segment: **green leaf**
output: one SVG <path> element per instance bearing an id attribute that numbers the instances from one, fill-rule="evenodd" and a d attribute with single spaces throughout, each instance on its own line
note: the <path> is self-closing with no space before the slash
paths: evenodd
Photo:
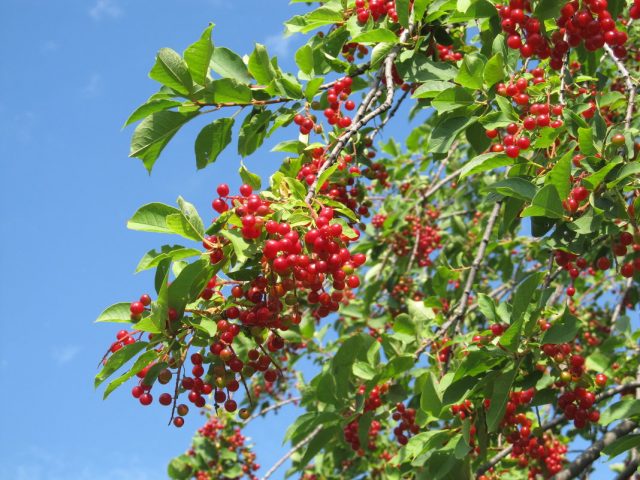
<path id="1" fill-rule="evenodd" d="M 313 50 L 311 46 L 305 44 L 296 51 L 295 58 L 296 63 L 299 69 L 304 73 L 308 75 L 312 74 L 314 69 L 314 65 Z"/>
<path id="2" fill-rule="evenodd" d="M 141 159 L 150 173 L 156 160 L 166 145 L 169 141 L 185 123 L 198 114 L 197 112 L 191 112 L 185 113 L 165 110 L 153 113 L 145 118 L 141 123 L 137 125 L 132 137 L 129 156 Z"/>
<path id="3" fill-rule="evenodd" d="M 640 172 L 640 162 L 634 162 L 624 165 L 617 173 L 615 179 L 607 183 L 607 189 L 611 189 L 632 175 L 635 176 Z"/>
<path id="4" fill-rule="evenodd" d="M 398 36 L 393 32 L 385 28 L 377 28 L 375 29 L 366 31 L 359 35 L 358 35 L 351 40 L 354 43 L 366 44 L 389 43 L 398 43 Z"/>
<path id="5" fill-rule="evenodd" d="M 163 48 L 159 50 L 156 58 L 156 62 L 149 74 L 150 78 L 157 81 L 183 95 L 187 95 L 191 93 L 193 89 L 193 81 L 187 65 L 180 55 L 170 48 Z"/>
<path id="6" fill-rule="evenodd" d="M 229 103 L 235 103 L 243 105 L 247 105 L 251 104 L 252 98 L 252 94 L 250 88 L 234 79 L 230 78 L 225 78 L 212 81 L 210 85 L 207 86 L 207 91 L 213 91 L 213 102 L 218 104 Z"/>
<path id="7" fill-rule="evenodd" d="M 210 68 L 224 78 L 231 78 L 244 84 L 249 84 L 252 80 L 247 67 L 240 56 L 226 47 L 216 47 L 213 52 L 212 58 L 210 64 Z"/>
<path id="8" fill-rule="evenodd" d="M 211 38 L 211 34 L 214 24 L 210 24 L 203 32 L 199 40 L 194 43 L 187 48 L 183 55 L 192 79 L 197 83 L 201 85 L 205 85 L 214 48 Z"/>
<path id="9" fill-rule="evenodd" d="M 577 318 L 571 315 L 566 309 L 561 317 L 554 321 L 549 329 L 545 333 L 542 340 L 542 344 L 560 344 L 573 341 L 575 338 L 579 328 Z"/>
<path id="10" fill-rule="evenodd" d="M 242 157 L 246 157 L 255 151 L 263 143 L 266 133 L 267 127 L 272 117 L 272 113 L 268 110 L 256 111 L 246 117 L 240 130 L 238 141 L 238 152 Z"/>
<path id="11" fill-rule="evenodd" d="M 481 89 L 483 85 L 483 74 L 484 68 L 487 63 L 487 59 L 483 55 L 475 53 L 465 55 L 465 56 L 457 76 L 455 77 L 456 82 L 465 87 L 473 89 Z"/>
<path id="12" fill-rule="evenodd" d="M 118 350 L 109 357 L 101 371 L 95 377 L 94 387 L 96 388 L 105 380 L 148 345 L 148 342 L 138 341 L 137 342 L 127 345 Z"/>
<path id="13" fill-rule="evenodd" d="M 407 28 L 409 24 L 410 11 L 409 0 L 395 0 L 395 6 L 398 17 L 399 23 L 405 28 Z"/>
<path id="14" fill-rule="evenodd" d="M 595 190 L 602 182 L 613 169 L 622 162 L 622 157 L 617 157 L 612 160 L 608 162 L 599 170 L 594 173 L 583 179 L 583 182 L 588 186 L 590 190 Z"/>
<path id="15" fill-rule="evenodd" d="M 136 269 L 136 273 L 145 270 L 156 267 L 163 259 L 179 260 L 202 254 L 203 253 L 199 250 L 191 248 L 186 248 L 178 245 L 172 246 L 166 245 L 162 247 L 160 251 L 152 250 L 146 253 L 144 257 L 140 261 Z"/>
<path id="16" fill-rule="evenodd" d="M 592 155 L 597 153 L 594 143 L 593 132 L 591 128 L 584 128 L 580 127 L 578 130 L 578 139 L 580 148 L 580 152 L 584 155 Z"/>
<path id="17" fill-rule="evenodd" d="M 452 117 L 438 123 L 432 131 L 428 147 L 429 152 L 434 153 L 447 153 L 453 143 L 457 137 L 459 133 L 476 120 L 475 118 L 459 117 Z"/>
<path id="18" fill-rule="evenodd" d="M 490 406 L 487 415 L 487 427 L 489 432 L 493 432 L 496 431 L 505 414 L 507 401 L 508 401 L 510 389 L 517 374 L 517 365 L 516 368 L 501 374 L 494 380 Z"/>
<path id="19" fill-rule="evenodd" d="M 168 466 L 167 473 L 169 477 L 174 480 L 188 480 L 192 475 L 193 471 L 191 466 L 186 462 L 179 457 L 178 457 L 171 460 L 170 464 Z"/>
<path id="20" fill-rule="evenodd" d="M 501 53 L 495 53 L 487 62 L 485 66 L 483 72 L 483 76 L 484 82 L 488 88 L 503 80 L 505 76 L 504 62 L 503 57 Z"/>
<path id="21" fill-rule="evenodd" d="M 393 327 L 394 332 L 408 336 L 408 340 L 414 338 L 417 332 L 415 323 L 411 319 L 409 315 L 403 313 L 396 316 L 394 320 Z"/>
<path id="22" fill-rule="evenodd" d="M 304 94 L 306 99 L 311 102 L 313 98 L 318 91 L 324 80 L 322 77 L 318 77 L 311 80 L 307 83 Z"/>
<path id="23" fill-rule="evenodd" d="M 424 411 L 434 416 L 438 416 L 443 407 L 441 394 L 439 392 L 437 386 L 437 380 L 435 376 L 431 371 L 425 375 L 425 380 L 422 386 L 420 401 L 420 408 Z"/>
<path id="24" fill-rule="evenodd" d="M 378 67 L 383 61 L 394 47 L 394 43 L 379 43 L 374 46 L 371 53 L 371 60 L 370 64 L 372 69 Z"/>
<path id="25" fill-rule="evenodd" d="M 536 187 L 529 181 L 519 177 L 513 177 L 500 181 L 499 181 L 485 187 L 485 191 L 492 191 L 497 193 L 506 197 L 511 197 L 527 201 L 531 201 L 534 197 L 536 193 Z"/>
<path id="26" fill-rule="evenodd" d="M 627 398 L 613 404 L 602 413 L 599 423 L 600 425 L 605 426 L 615 421 L 623 419 L 629 419 L 634 416 L 640 415 L 640 400 L 636 399 Z"/>
<path id="27" fill-rule="evenodd" d="M 412 94 L 412 98 L 434 98 L 441 92 L 451 88 L 452 84 L 451 82 L 436 80 L 429 80 L 422 83 Z"/>
<path id="28" fill-rule="evenodd" d="M 126 323 L 131 323 L 132 321 L 130 317 L 131 314 L 130 309 L 130 302 L 120 302 L 122 303 L 117 303 L 106 308 L 95 321 L 96 322 Z"/>
<path id="29" fill-rule="evenodd" d="M 219 155 L 231 141 L 232 137 L 232 130 L 234 123 L 234 118 L 220 118 L 203 128 L 198 135 L 195 142 L 195 152 L 197 168 L 202 169 L 208 165 L 215 162 Z"/>
<path id="30" fill-rule="evenodd" d="M 125 127 L 152 114 L 153 113 L 169 109 L 181 105 L 181 102 L 165 99 L 159 99 L 155 100 L 151 100 L 141 105 L 129 116 L 124 125 Z"/>
<path id="31" fill-rule="evenodd" d="M 117 388 L 135 375 L 157 358 L 159 355 L 157 351 L 153 350 L 149 350 L 138 357 L 131 369 L 121 376 L 109 383 L 103 395 L 103 401 Z"/>
<path id="32" fill-rule="evenodd" d="M 475 103 L 475 99 L 466 89 L 459 87 L 454 87 L 441 92 L 433 99 L 431 104 L 440 114 L 460 108 L 472 105 Z"/>
<path id="33" fill-rule="evenodd" d="M 512 322 L 516 322 L 522 318 L 528 307 L 532 302 L 533 297 L 535 293 L 539 288 L 543 274 L 539 271 L 528 276 L 520 283 L 515 292 L 513 299 L 513 305 L 511 319 L 512 317 Z"/>
<path id="34" fill-rule="evenodd" d="M 607 446 L 602 450 L 605 454 L 609 455 L 609 459 L 617 456 L 624 452 L 636 447 L 640 446 L 640 434 L 632 434 L 630 435 L 623 436 L 617 439 L 612 443 Z"/>
<path id="35" fill-rule="evenodd" d="M 256 44 L 253 52 L 249 58 L 248 67 L 249 71 L 259 84 L 266 86 L 275 78 L 275 71 L 269 59 L 268 53 L 264 45 L 260 44 Z"/>
<path id="36" fill-rule="evenodd" d="M 358 361 L 353 364 L 353 374 L 362 379 L 366 380 L 370 380 L 374 378 L 377 372 L 371 365 L 367 363 L 362 361 Z"/>
<path id="37" fill-rule="evenodd" d="M 244 183 L 250 186 L 255 190 L 259 190 L 261 187 L 261 179 L 258 175 L 251 172 L 246 168 L 244 164 L 241 163 L 241 166 L 239 170 L 239 174 L 241 178 Z"/>
<path id="38" fill-rule="evenodd" d="M 475 157 L 466 163 L 461 170 L 460 179 L 464 178 L 477 173 L 486 172 L 501 167 L 510 165 L 513 163 L 513 159 L 502 153 L 496 152 L 489 152 Z"/>
<path id="39" fill-rule="evenodd" d="M 180 210 L 165 204 L 159 203 L 151 203 L 143 206 L 138 209 L 127 223 L 127 228 L 134 230 L 161 233 L 174 233 L 167 225 L 166 218 L 173 214 L 179 214 Z"/>
<path id="40" fill-rule="evenodd" d="M 211 265 L 208 259 L 201 259 L 186 266 L 168 287 L 168 305 L 175 309 L 181 313 L 186 305 L 195 300 L 204 289 L 211 276 Z"/>
<path id="41" fill-rule="evenodd" d="M 556 0 L 542 0 L 538 2 L 534 12 L 535 17 L 542 21 L 548 19 L 554 19 L 559 16 L 562 5 L 564 5 Z"/>
<path id="42" fill-rule="evenodd" d="M 224 230 L 220 232 L 220 234 L 230 240 L 235 254 L 238 262 L 243 263 L 249 258 L 246 254 L 250 246 L 244 239 L 238 231 L 234 230 Z"/>
<path id="43" fill-rule="evenodd" d="M 427 8 L 427 7 L 432 0 L 414 0 L 414 4 L 413 8 L 414 10 L 415 20 L 418 21 L 422 19 Z"/>
<path id="44" fill-rule="evenodd" d="M 554 185 L 546 185 L 536 193 L 532 201 L 532 205 L 524 209 L 520 217 L 526 217 L 530 216 L 562 219 L 564 214 L 563 211 L 562 202 Z"/>
<path id="45" fill-rule="evenodd" d="M 570 181 L 573 149 L 571 149 L 561 157 L 556 163 L 550 172 L 545 176 L 545 184 L 553 185 L 561 198 L 568 198 L 571 188 L 571 183 Z"/>

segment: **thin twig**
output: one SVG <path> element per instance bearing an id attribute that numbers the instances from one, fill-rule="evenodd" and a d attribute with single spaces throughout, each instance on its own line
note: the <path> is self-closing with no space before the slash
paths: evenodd
<path id="1" fill-rule="evenodd" d="M 401 35 L 397 44 L 385 59 L 379 75 L 376 80 L 374 86 L 367 95 L 354 117 L 354 121 L 338 139 L 327 158 L 317 173 L 315 182 L 310 186 L 305 200 L 309 204 L 319 186 L 318 181 L 324 172 L 335 163 L 343 149 L 352 137 L 365 125 L 371 120 L 385 112 L 392 106 L 395 89 L 393 78 L 393 70 L 394 62 L 402 46 L 407 40 L 413 29 L 412 23 Z M 383 75 L 385 80 L 387 92 L 384 102 L 368 113 L 365 113 L 380 90 Z"/>
<path id="2" fill-rule="evenodd" d="M 612 331 L 615 327 L 617 322 L 621 314 L 623 308 L 625 304 L 627 294 L 632 284 L 633 278 L 629 277 L 625 282 L 624 287 L 621 293 L 621 297 L 614 310 L 611 318 L 611 322 L 610 327 Z"/>
<path id="3" fill-rule="evenodd" d="M 282 457 L 265 473 L 261 480 L 266 480 L 271 477 L 280 466 L 286 462 L 289 458 L 313 439 L 322 429 L 322 425 L 320 425 L 298 443 L 295 445 Z"/>
<path id="4" fill-rule="evenodd" d="M 475 257 L 465 283 L 463 294 L 459 303 L 450 319 L 441 326 L 440 331 L 445 332 L 449 330 L 452 326 L 455 327 L 464 317 L 468 308 L 468 300 L 475 281 L 476 276 L 483 261 L 490 238 L 502 205 L 502 201 L 498 201 L 494 206 L 489 218 L 477 253 Z"/>
<path id="5" fill-rule="evenodd" d="M 246 424 L 253 420 L 262 416 L 271 411 L 276 410 L 286 405 L 300 401 L 302 397 L 294 397 L 287 399 L 274 404 L 267 407 L 249 417 L 245 422 Z"/>
<path id="6" fill-rule="evenodd" d="M 628 103 L 625 118 L 625 129 L 630 129 L 632 120 L 636 94 L 636 88 L 632 78 L 624 63 L 617 58 L 609 45 L 605 44 L 604 46 L 605 52 L 609 55 L 621 74 L 624 80 L 626 89 L 628 93 Z"/>

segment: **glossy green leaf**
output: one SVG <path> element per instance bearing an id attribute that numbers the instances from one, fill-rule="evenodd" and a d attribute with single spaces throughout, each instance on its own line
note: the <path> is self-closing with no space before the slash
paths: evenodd
<path id="1" fill-rule="evenodd" d="M 390 43 L 397 43 L 398 39 L 398 36 L 390 30 L 383 28 L 378 28 L 366 31 L 352 39 L 352 42 L 356 43 L 365 44 Z"/>
<path id="2" fill-rule="evenodd" d="M 95 321 L 96 322 L 128 323 L 131 323 L 132 321 L 130 317 L 131 314 L 130 309 L 130 302 L 120 302 L 122 303 L 117 303 L 105 309 Z"/>
<path id="3" fill-rule="evenodd" d="M 94 387 L 96 388 L 128 361 L 136 355 L 148 345 L 148 342 L 138 341 L 131 344 L 123 346 L 121 349 L 110 355 L 101 371 L 95 377 Z"/>
<path id="4" fill-rule="evenodd" d="M 483 74 L 484 83 L 489 87 L 490 87 L 503 80 L 505 76 L 504 62 L 503 57 L 501 53 L 497 53 L 489 59 L 484 67 Z"/>
<path id="5" fill-rule="evenodd" d="M 542 340 L 542 343 L 547 344 L 559 344 L 571 342 L 575 339 L 579 329 L 577 318 L 572 315 L 565 310 L 562 316 L 556 320 L 552 322 L 551 326 L 545 333 Z"/>
<path id="6" fill-rule="evenodd" d="M 207 87 L 207 91 L 211 91 L 213 95 L 213 102 L 217 104 L 235 104 L 246 105 L 251 104 L 252 96 L 250 88 L 234 79 L 230 78 L 222 78 L 224 79 L 215 80 Z"/>
<path id="7" fill-rule="evenodd" d="M 506 406 L 511 388 L 517 374 L 517 367 L 499 375 L 492 384 L 493 386 L 490 406 L 487 412 L 487 427 L 489 432 L 493 432 L 496 431 L 504 416 L 506 410 Z"/>
<path id="8" fill-rule="evenodd" d="M 191 248 L 187 248 L 177 245 L 171 246 L 165 245 L 158 251 L 154 250 L 148 251 L 140 261 L 136 269 L 136 273 L 152 268 L 155 268 L 162 260 L 166 259 L 179 260 L 202 254 L 203 253 L 199 250 Z"/>
<path id="9" fill-rule="evenodd" d="M 191 93 L 193 89 L 193 81 L 188 67 L 186 63 L 178 53 L 169 48 L 161 48 L 156 57 L 156 62 L 149 74 L 150 78 L 157 81 L 183 95 L 187 95 Z"/>
<path id="10" fill-rule="evenodd" d="M 215 72 L 224 78 L 230 78 L 242 83 L 247 84 L 251 83 L 252 78 L 246 65 L 240 56 L 226 47 L 215 47 L 210 64 L 210 68 Z"/>
<path id="11" fill-rule="evenodd" d="M 194 43 L 187 48 L 183 55 L 192 79 L 197 83 L 201 85 L 205 85 L 209 70 L 214 48 L 211 38 L 211 32 L 214 26 L 212 23 L 203 32 L 199 40 Z"/>
<path id="12" fill-rule="evenodd" d="M 473 53 L 465 55 L 465 56 L 459 71 L 455 79 L 458 84 L 471 89 L 481 89 L 483 85 L 483 72 L 488 60 L 480 54 Z"/>
<path id="13" fill-rule="evenodd" d="M 127 228 L 141 231 L 161 233 L 172 233 L 172 231 L 167 225 L 166 219 L 170 215 L 175 214 L 179 214 L 180 210 L 165 204 L 159 203 L 151 203 L 143 206 L 138 209 L 127 223 Z"/>
<path id="14" fill-rule="evenodd" d="M 258 175 L 251 172 L 246 168 L 244 164 L 241 163 L 241 166 L 238 172 L 241 178 L 244 183 L 250 186 L 255 190 L 261 190 L 261 179 Z"/>
<path id="15" fill-rule="evenodd" d="M 477 173 L 487 172 L 496 168 L 511 165 L 513 160 L 504 154 L 496 152 L 490 152 L 475 157 L 464 165 L 461 170 L 460 175 L 461 179 Z"/>
<path id="16" fill-rule="evenodd" d="M 134 363 L 130 370 L 121 376 L 109 383 L 103 395 L 103 400 L 107 398 L 113 391 L 135 375 L 157 358 L 159 354 L 154 350 L 150 350 L 143 353 Z"/>
<path id="17" fill-rule="evenodd" d="M 125 127 L 152 114 L 153 113 L 170 109 L 181 105 L 181 102 L 173 100 L 161 99 L 156 100 L 151 100 L 137 108 L 129 117 L 124 124 Z"/>
<path id="18" fill-rule="evenodd" d="M 137 125 L 132 138 L 129 156 L 141 159 L 149 172 L 151 171 L 156 160 L 166 145 L 182 126 L 197 114 L 196 112 L 184 113 L 166 110 L 153 113 L 145 118 L 141 123 Z"/>
<path id="19" fill-rule="evenodd" d="M 198 135 L 195 142 L 195 152 L 197 168 L 201 169 L 216 161 L 219 155 L 231 141 L 232 137 L 232 130 L 234 123 L 234 118 L 220 118 L 211 123 L 203 128 Z"/>
<path id="20" fill-rule="evenodd" d="M 532 205 L 524 209 L 521 215 L 523 217 L 531 216 L 553 218 L 563 218 L 564 213 L 561 200 L 556 189 L 553 185 L 546 185 L 536 193 L 532 201 Z"/>
<path id="21" fill-rule="evenodd" d="M 248 67 L 250 73 L 260 85 L 268 85 L 275 77 L 275 71 L 269 59 L 268 53 L 264 45 L 260 44 L 256 44 L 253 52 L 249 58 Z"/>

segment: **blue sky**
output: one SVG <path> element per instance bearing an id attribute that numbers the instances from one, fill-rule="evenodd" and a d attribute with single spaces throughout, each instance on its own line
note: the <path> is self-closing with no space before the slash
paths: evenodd
<path id="1" fill-rule="evenodd" d="M 150 178 L 138 160 L 127 158 L 132 128 L 120 130 L 129 113 L 158 88 L 147 76 L 157 50 L 165 45 L 179 51 L 195 40 L 210 21 L 216 23 L 213 42 L 249 54 L 255 41 L 266 44 L 270 52 L 279 56 L 283 69 L 296 72 L 291 58 L 303 37 L 282 38 L 282 22 L 305 7 L 301 5 L 288 6 L 286 0 L 64 0 L 4 0 L 0 5 L 0 51 L 4 63 L 0 71 L 0 200 L 2 207 L 0 262 L 3 270 L 0 288 L 2 334 L 0 338 L 0 379 L 4 394 L 0 396 L 0 478 L 10 480 L 152 480 L 164 478 L 167 461 L 185 450 L 201 419 L 191 415 L 183 429 L 167 428 L 167 411 L 156 405 L 142 409 L 124 387 L 104 403 L 92 385 L 98 361 L 118 330 L 118 326 L 92 323 L 103 308 L 118 301 L 129 301 L 152 289 L 152 274 L 132 274 L 143 253 L 172 239 L 126 230 L 126 221 L 139 206 L 154 201 L 173 203 L 179 194 L 198 206 L 204 219 L 213 214 L 209 206 L 217 184 L 223 180 L 237 188 L 239 159 L 231 145 L 212 167 L 197 173 L 192 151 L 194 138 L 203 123 L 187 127 L 169 144 Z M 289 407 L 277 416 L 253 422 L 247 432 L 257 445 L 258 462 L 268 469 L 287 449 L 278 442 L 296 411 Z M 277 169 L 281 155 L 268 153 L 270 147 L 284 138 L 275 136 L 245 164 L 264 177 Z M 391 125 L 386 129 L 402 138 L 407 130 Z"/>
<path id="2" fill-rule="evenodd" d="M 155 480 L 164 478 L 167 461 L 185 450 L 201 419 L 192 415 L 182 430 L 167 427 L 168 413 L 159 406 L 141 408 L 124 387 L 104 403 L 92 386 L 97 364 L 119 327 L 92 323 L 103 308 L 118 301 L 128 301 L 153 288 L 150 274 L 132 275 L 139 258 L 147 251 L 168 242 L 166 237 L 126 230 L 126 221 L 138 207 L 153 200 L 172 204 L 180 194 L 197 205 L 204 219 L 213 216 L 210 203 L 220 180 L 237 188 L 239 159 L 231 146 L 212 167 L 197 173 L 192 149 L 199 125 L 187 128 L 172 141 L 150 178 L 138 160 L 127 157 L 132 129 L 120 130 L 129 113 L 158 88 L 147 75 L 158 49 L 167 46 L 180 51 L 197 39 L 210 20 L 216 24 L 213 41 L 241 53 L 251 53 L 254 41 L 265 43 L 270 51 L 282 57 L 282 67 L 295 71 L 290 58 L 303 37 L 284 40 L 282 22 L 305 6 L 288 6 L 286 1 L 162 0 L 6 0 L 0 3 L 0 49 L 4 65 L 0 70 L 0 164 L 2 213 L 0 260 L 3 272 L 0 288 L 2 334 L 0 338 L 0 378 L 4 394 L 0 396 L 0 478 L 10 480 Z M 271 420 L 254 422 L 248 432 L 258 446 L 259 462 L 267 468 L 287 449 L 273 438 L 282 438 L 292 410 Z M 245 161 L 250 169 L 265 176 L 278 168 L 280 154 L 269 154 L 269 146 L 283 138 L 274 138 L 257 154 Z"/>

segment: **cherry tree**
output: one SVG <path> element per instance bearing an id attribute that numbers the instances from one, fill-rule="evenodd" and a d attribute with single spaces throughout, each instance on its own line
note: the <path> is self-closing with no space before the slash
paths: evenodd
<path id="1" fill-rule="evenodd" d="M 195 140 L 195 167 L 213 169 L 220 152 L 234 147 L 241 158 L 252 156 L 275 131 L 287 138 L 268 155 L 281 163 L 266 182 L 238 162 L 242 186 L 236 191 L 225 184 L 211 185 L 212 205 L 195 206 L 180 196 L 175 205 L 153 203 L 142 206 L 128 221 L 129 229 L 177 235 L 181 244 L 157 246 L 143 256 L 136 271 L 155 269 L 155 281 L 148 292 L 108 307 L 97 320 L 123 324 L 105 355 L 95 385 L 106 383 L 105 398 L 122 385 L 131 390 L 132 406 L 160 403 L 171 426 L 199 428 L 188 451 L 169 462 L 168 475 L 175 479 L 272 478 L 289 461 L 288 475 L 306 479 L 586 479 L 597 458 L 618 459 L 610 478 L 632 478 L 640 465 L 640 383 L 636 326 L 640 261 L 640 171 L 636 95 L 638 86 L 640 1 L 605 0 L 320 0 L 307 9 L 284 24 L 288 35 L 308 35 L 308 41 L 294 53 L 298 72 L 285 72 L 262 44 L 245 57 L 212 41 L 213 24 L 181 54 L 170 48 L 160 48 L 149 75 L 160 87 L 125 123 L 135 125 L 130 152 L 150 173 L 164 148 L 186 123 L 204 122 Z M 285 433 L 290 449 L 276 464 L 261 468 L 242 427 L 289 404 L 297 404 L 299 415 Z M 303 360 L 314 365 L 318 375 L 306 381 L 299 370 Z M 394 140 L 383 133 L 392 121 L 403 136 Z"/>

